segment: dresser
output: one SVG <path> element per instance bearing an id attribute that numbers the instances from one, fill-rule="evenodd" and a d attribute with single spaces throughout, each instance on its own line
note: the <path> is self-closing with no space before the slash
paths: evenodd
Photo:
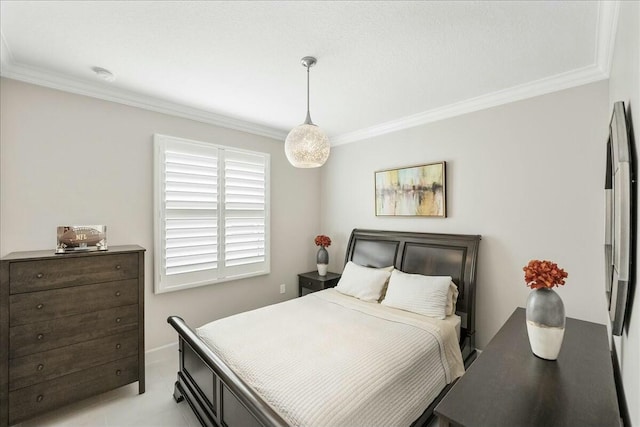
<path id="1" fill-rule="evenodd" d="M 108 251 L 61 254 L 54 254 L 53 250 L 11 253 L 0 260 L 0 427 L 14 424 L 67 404 L 137 381 L 141 394 L 145 389 L 144 352 L 144 249 L 138 246 L 111 246 Z"/>
<path id="2" fill-rule="evenodd" d="M 620 427 L 621 423 L 606 326 L 570 318 L 566 319 L 564 340 L 557 361 L 542 360 L 531 353 L 526 328 L 525 309 L 518 307 L 480 355 L 436 407 L 434 412 L 439 418 L 439 426 L 490 427 L 512 427 L 516 426 L 541 427 Z"/>

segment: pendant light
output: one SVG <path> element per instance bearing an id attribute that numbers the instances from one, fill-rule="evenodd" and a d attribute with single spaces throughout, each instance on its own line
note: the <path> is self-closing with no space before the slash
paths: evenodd
<path id="1" fill-rule="evenodd" d="M 326 161 L 330 152 L 330 145 L 328 137 L 311 121 L 309 109 L 309 69 L 316 64 L 317 60 L 313 57 L 308 56 L 301 59 L 303 66 L 307 67 L 307 113 L 305 122 L 291 130 L 287 136 L 285 142 L 285 153 L 289 161 L 294 167 L 301 168 L 313 168 L 322 166 Z"/>

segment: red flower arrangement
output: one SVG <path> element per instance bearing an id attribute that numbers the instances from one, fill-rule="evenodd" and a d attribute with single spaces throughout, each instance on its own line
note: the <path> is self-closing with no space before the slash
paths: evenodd
<path id="1" fill-rule="evenodd" d="M 565 279 L 568 275 L 563 269 L 559 268 L 557 264 L 546 260 L 532 260 L 522 269 L 525 273 L 525 279 L 526 285 L 532 289 L 547 288 L 551 288 L 565 284 Z"/>
<path id="2" fill-rule="evenodd" d="M 314 241 L 317 246 L 321 246 L 324 248 L 329 247 L 331 244 L 331 239 L 327 236 L 323 235 L 319 235 L 317 236 L 316 236 Z"/>

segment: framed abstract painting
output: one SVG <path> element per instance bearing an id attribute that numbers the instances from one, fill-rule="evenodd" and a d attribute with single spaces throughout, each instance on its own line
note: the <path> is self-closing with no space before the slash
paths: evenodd
<path id="1" fill-rule="evenodd" d="M 409 216 L 446 217 L 446 187 L 445 183 L 446 171 L 445 161 L 430 164 L 379 171 L 375 172 L 375 204 L 376 216 Z"/>

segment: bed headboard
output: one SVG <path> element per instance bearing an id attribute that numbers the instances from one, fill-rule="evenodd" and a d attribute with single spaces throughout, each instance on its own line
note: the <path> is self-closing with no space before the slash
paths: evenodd
<path id="1" fill-rule="evenodd" d="M 461 345 L 469 346 L 472 352 L 474 348 L 475 320 L 475 284 L 477 259 L 480 235 L 466 235 L 387 231 L 354 229 L 351 234 L 346 252 L 345 263 L 350 261 L 363 266 L 380 268 L 392 265 L 403 272 L 416 274 L 444 276 L 451 276 L 460 290 L 455 311 L 461 318 Z"/>

